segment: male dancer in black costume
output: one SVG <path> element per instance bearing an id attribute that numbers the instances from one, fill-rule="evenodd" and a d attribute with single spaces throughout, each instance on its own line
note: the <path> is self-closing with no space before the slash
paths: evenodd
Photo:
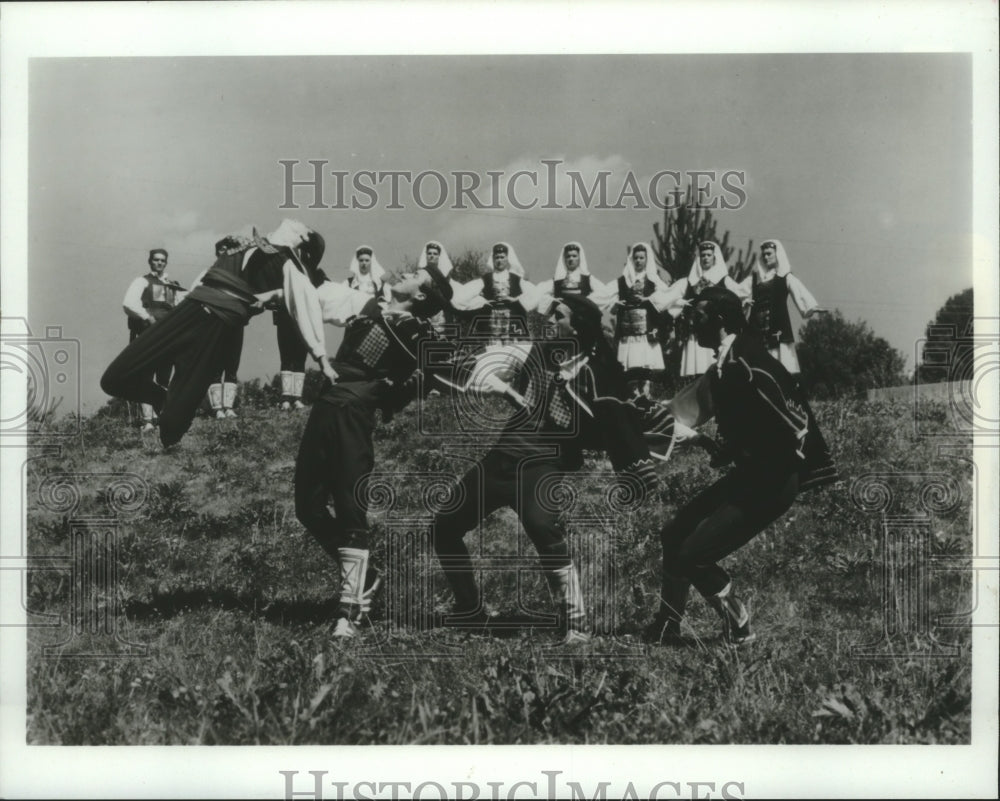
<path id="1" fill-rule="evenodd" d="M 723 619 L 725 640 L 736 645 L 753 639 L 748 610 L 733 592 L 731 575 L 716 562 L 740 548 L 789 509 L 799 492 L 837 480 L 837 472 L 811 410 L 795 379 L 768 351 L 756 332 L 747 329 L 739 297 L 723 287 L 707 287 L 700 292 L 692 309 L 692 326 L 699 346 L 715 350 L 716 360 L 701 379 L 676 397 L 671 405 L 678 422 L 699 426 L 714 414 L 721 443 L 713 458 L 713 465 L 735 464 L 732 470 L 678 511 L 662 531 L 663 569 L 660 611 L 645 632 L 648 639 L 658 642 L 682 642 L 680 627 L 691 583 Z M 683 408 L 697 396 L 710 403 L 711 410 L 702 409 L 695 419 Z"/>
<path id="2" fill-rule="evenodd" d="M 590 300 L 577 296 L 565 296 L 550 303 L 550 318 L 560 340 L 534 342 L 526 353 L 521 371 L 511 382 L 493 381 L 494 390 L 519 400 L 525 409 L 511 417 L 493 448 L 461 480 L 456 492 L 463 500 L 458 507 L 435 517 L 433 533 L 435 550 L 455 598 L 454 614 L 445 619 L 445 625 L 484 630 L 490 621 L 483 610 L 470 554 L 463 540 L 465 535 L 499 506 L 514 508 L 539 554 L 541 565 L 560 612 L 566 645 L 589 639 L 585 607 L 577 570 L 570 557 L 561 514 L 540 501 L 536 493 L 550 475 L 580 470 L 584 449 L 607 450 L 615 471 L 632 474 L 646 491 L 655 485 L 654 462 L 644 439 L 642 415 L 634 405 L 624 402 L 628 396 L 624 373 L 602 333 L 600 309 Z M 576 355 L 553 368 L 552 350 L 565 349 L 568 338 L 580 346 Z"/>
<path id="3" fill-rule="evenodd" d="M 196 288 L 149 331 L 129 344 L 104 372 L 100 386 L 109 395 L 152 405 L 159 415 L 161 443 L 167 447 L 179 441 L 187 431 L 209 386 L 218 378 L 251 316 L 264 310 L 262 305 L 282 298 L 312 354 L 327 375 L 334 374 L 326 361 L 321 321 L 309 320 L 297 310 L 317 308 L 310 273 L 317 268 L 325 248 L 323 237 L 300 222 L 285 219 L 275 231 L 264 238 L 256 237 L 249 249 L 219 257 Z M 155 381 L 156 372 L 166 364 L 174 364 L 174 375 L 168 389 Z"/>
<path id="4" fill-rule="evenodd" d="M 436 267 L 424 268 L 391 286 L 392 299 L 384 306 L 370 294 L 328 281 L 318 289 L 325 320 L 346 325 L 343 341 L 330 365 L 333 381 L 327 381 L 312 408 L 302 437 L 295 468 L 295 506 L 298 519 L 340 567 L 341 587 L 333 637 L 355 637 L 359 620 L 368 609 L 376 585 L 367 586 L 370 529 L 368 525 L 365 483 L 374 466 L 375 410 L 382 409 L 383 419 L 399 410 L 416 396 L 419 346 L 422 341 L 437 338 L 428 320 L 447 306 L 453 290 L 447 280 Z M 326 506 L 332 495 L 335 516 Z"/>

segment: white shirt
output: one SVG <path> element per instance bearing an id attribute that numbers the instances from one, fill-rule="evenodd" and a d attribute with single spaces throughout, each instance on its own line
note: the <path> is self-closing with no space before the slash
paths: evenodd
<path id="1" fill-rule="evenodd" d="M 152 322 L 154 318 L 142 305 L 142 295 L 148 285 L 145 274 L 133 280 L 127 290 L 123 302 L 123 307 L 127 316 L 135 319 Z M 186 293 L 176 290 L 175 303 L 180 303 Z M 166 272 L 165 272 L 158 277 L 162 281 L 167 283 L 171 282 Z"/>

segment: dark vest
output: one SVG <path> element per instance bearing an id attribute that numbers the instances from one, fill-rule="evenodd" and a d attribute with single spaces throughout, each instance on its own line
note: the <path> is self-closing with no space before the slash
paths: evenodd
<path id="1" fill-rule="evenodd" d="M 651 279 L 644 277 L 641 288 L 637 282 L 630 287 L 627 283 L 624 275 L 619 277 L 618 282 L 618 291 L 619 301 L 626 306 L 640 306 L 643 302 L 642 298 L 647 298 L 653 294 L 655 290 L 655 285 Z"/>
<path id="2" fill-rule="evenodd" d="M 592 292 L 590 277 L 587 273 L 580 276 L 579 283 L 575 286 L 566 286 L 566 279 L 556 279 L 553 283 L 553 296 L 558 298 L 569 295 L 588 297 Z"/>
<path id="3" fill-rule="evenodd" d="M 787 276 L 776 277 L 764 282 L 759 281 L 758 273 L 754 272 L 752 293 L 753 303 L 750 319 L 750 323 L 760 334 L 769 348 L 777 348 L 780 342 L 790 343 L 794 341 L 787 301 L 788 291 Z"/>
<path id="4" fill-rule="evenodd" d="M 151 272 L 143 276 L 147 283 L 141 295 L 141 305 L 158 321 L 163 318 L 176 304 L 176 290 L 171 286 L 167 284 L 155 274 Z M 145 329 L 147 323 L 128 317 L 128 327 L 130 331 L 139 332 Z"/>
<path id="5" fill-rule="evenodd" d="M 509 292 L 507 302 L 500 305 L 495 304 L 490 308 L 491 318 L 490 332 L 493 337 L 505 340 L 524 337 L 528 336 L 527 314 L 521 305 L 514 300 L 522 295 L 521 279 L 517 274 L 508 271 L 509 282 L 508 286 Z M 482 279 L 484 284 L 482 296 L 492 302 L 499 300 L 495 284 L 493 272 L 487 272 Z"/>
<path id="6" fill-rule="evenodd" d="M 483 277 L 484 286 L 482 294 L 486 299 L 492 301 L 497 299 L 493 272 L 488 272 Z M 520 278 L 517 274 L 508 271 L 509 277 L 509 298 L 517 298 L 522 294 Z"/>

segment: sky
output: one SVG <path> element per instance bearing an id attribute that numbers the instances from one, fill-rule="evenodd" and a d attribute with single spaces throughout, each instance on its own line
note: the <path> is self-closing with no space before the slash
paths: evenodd
<path id="1" fill-rule="evenodd" d="M 784 242 L 793 270 L 823 306 L 866 321 L 914 366 L 925 325 L 949 296 L 972 285 L 972 62 L 969 54 L 566 55 L 74 58 L 34 58 L 29 66 L 28 320 L 33 332 L 55 324 L 80 341 L 82 410 L 91 412 L 108 400 L 98 386 L 100 375 L 128 340 L 121 300 L 131 279 L 144 273 L 150 247 L 170 250 L 169 275 L 184 285 L 211 264 L 215 240 L 254 224 L 264 233 L 290 215 L 322 232 L 328 246 L 321 266 L 332 279 L 343 280 L 354 248 L 369 243 L 386 268 L 414 259 L 427 239 L 440 239 L 452 254 L 508 240 L 534 281 L 551 278 L 563 242 L 581 241 L 592 273 L 605 281 L 620 275 L 626 245 L 650 237 L 663 212 L 656 208 L 543 209 L 546 197 L 521 180 L 517 200 L 539 199 L 534 209 L 517 209 L 502 195 L 500 210 L 454 209 L 453 172 L 533 172 L 546 187 L 546 160 L 557 160 L 558 199 L 567 200 L 568 171 L 578 171 L 589 186 L 599 170 L 608 170 L 612 201 L 630 171 L 643 188 L 657 171 L 738 171 L 746 203 L 715 215 L 737 249 L 771 236 Z M 310 208 L 312 188 L 294 189 L 298 210 L 279 209 L 286 200 L 284 161 L 292 160 L 297 181 L 313 176 L 310 159 L 347 173 L 347 206 L 352 201 L 351 182 L 360 171 L 439 171 L 450 181 L 448 204 L 437 210 L 421 208 L 404 182 L 398 209 L 390 209 L 389 184 L 382 182 L 374 209 Z M 266 314 L 250 322 L 239 378 L 270 378 L 279 368 L 274 327 Z M 330 176 L 323 183 L 325 205 L 337 203 L 336 185 Z M 439 189 L 432 179 L 422 185 L 424 205 L 435 202 Z M 330 328 L 327 343 L 334 349 L 340 335 Z"/>

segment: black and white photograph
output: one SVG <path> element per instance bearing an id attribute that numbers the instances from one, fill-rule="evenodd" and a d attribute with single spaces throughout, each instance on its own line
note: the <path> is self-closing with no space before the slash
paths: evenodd
<path id="1" fill-rule="evenodd" d="M 521 4 L 515 3 L 2 3 L 2 257 L 0 795 L 7 797 L 544 798 L 995 797 L 997 780 L 998 544 L 998 17 L 995 3 Z"/>

